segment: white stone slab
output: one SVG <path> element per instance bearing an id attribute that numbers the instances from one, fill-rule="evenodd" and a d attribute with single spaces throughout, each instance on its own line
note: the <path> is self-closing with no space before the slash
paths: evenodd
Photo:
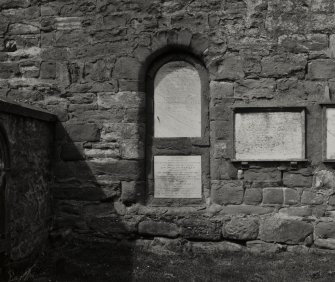
<path id="1" fill-rule="evenodd" d="M 326 134 L 326 158 L 329 159 L 335 159 L 335 108 L 327 108 L 326 111 L 326 129 L 327 127 Z"/>
<path id="2" fill-rule="evenodd" d="M 304 111 L 299 112 L 251 112 L 235 113 L 235 159 L 240 160 L 282 160 L 305 159 L 305 118 Z"/>
<path id="3" fill-rule="evenodd" d="M 155 183 L 154 187 L 154 198 L 201 198 L 202 183 L 201 178 L 201 156 L 154 156 L 154 179 Z"/>
<path id="4" fill-rule="evenodd" d="M 191 64 L 181 61 L 177 61 L 175 62 L 170 62 L 162 66 L 156 74 L 154 82 L 154 137 L 201 137 L 201 84 L 200 77 L 197 70 Z"/>

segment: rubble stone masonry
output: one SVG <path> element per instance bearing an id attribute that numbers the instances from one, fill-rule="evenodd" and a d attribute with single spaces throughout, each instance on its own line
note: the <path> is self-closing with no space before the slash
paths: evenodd
<path id="1" fill-rule="evenodd" d="M 335 2 L 331 0 L 197 0 L 190 1 L 105 0 L 0 0 L 0 97 L 30 104 L 47 110 L 58 116 L 53 164 L 54 182 L 52 186 L 54 222 L 51 234 L 87 238 L 124 239 L 165 237 L 193 241 L 215 241 L 218 245 L 231 240 L 251 250 L 296 250 L 295 244 L 302 250 L 320 248 L 335 249 L 335 165 L 322 161 L 322 108 L 318 103 L 334 101 L 335 87 Z M 186 53 L 201 62 L 208 73 L 209 107 L 208 187 L 203 187 L 203 199 L 201 203 L 182 202 L 178 204 L 152 205 L 147 203 L 146 166 L 146 150 L 147 106 L 146 75 L 154 62 L 170 53 Z M 288 162 L 250 162 L 247 167 L 233 161 L 233 106 L 303 106 L 306 110 L 306 161 L 292 165 Z M 167 143 L 167 151 L 172 150 Z M 185 146 L 185 155 L 189 147 Z"/>

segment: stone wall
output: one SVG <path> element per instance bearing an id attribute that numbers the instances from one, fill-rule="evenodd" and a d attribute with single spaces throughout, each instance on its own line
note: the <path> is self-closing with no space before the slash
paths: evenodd
<path id="1" fill-rule="evenodd" d="M 190 240 L 212 241 L 229 240 L 238 241 L 252 248 L 269 248 L 270 243 L 335 249 L 335 230 L 334 165 L 322 162 L 321 106 L 317 103 L 331 100 L 335 90 L 335 37 L 334 4 L 332 0 L 270 0 L 146 1 L 124 0 L 119 1 L 95 0 L 68 1 L 2 0 L 0 6 L 0 96 L 36 105 L 56 113 L 60 122 L 57 129 L 54 194 L 55 218 L 54 233 L 71 234 L 88 238 L 98 236 L 107 238 L 142 237 L 178 237 Z M 162 54 L 180 50 L 193 54 L 203 63 L 209 74 L 210 104 L 210 186 L 203 203 L 195 206 L 155 207 L 146 204 L 145 151 L 146 106 L 145 75 L 150 65 Z M 306 107 L 306 149 L 308 161 L 294 166 L 284 162 L 251 163 L 248 168 L 242 168 L 240 163 L 233 163 L 233 124 L 231 107 L 244 105 L 285 105 Z"/>
<path id="2" fill-rule="evenodd" d="M 51 206 L 50 184 L 52 180 L 51 167 L 51 161 L 53 153 L 53 119 L 55 122 L 55 116 L 42 111 L 0 100 L 0 118 L 1 134 L 4 135 L 8 142 L 9 161 L 6 165 L 6 186 L 5 199 L 0 199 L 6 203 L 6 235 L 0 239 L 6 239 L 7 243 L 7 249 L 10 260 L 16 263 L 24 263 L 43 249 L 47 241 L 48 236 L 48 232 L 52 223 Z M 1 173 L 3 174 L 3 167 L 1 167 Z M 0 220 L 4 219 L 3 213 Z"/>

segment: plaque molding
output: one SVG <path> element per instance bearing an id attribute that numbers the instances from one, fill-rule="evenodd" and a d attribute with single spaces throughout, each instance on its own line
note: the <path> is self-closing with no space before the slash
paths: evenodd
<path id="1" fill-rule="evenodd" d="M 322 108 L 322 162 L 327 163 L 335 163 L 335 156 L 330 158 L 327 157 L 328 133 L 328 127 L 327 110 L 330 109 L 334 109 L 334 113 L 335 111 L 335 103 L 330 103 L 332 102 L 326 103 L 328 102 L 324 103 L 319 103 L 319 104 Z"/>
<path id="2" fill-rule="evenodd" d="M 233 132 L 234 130 L 233 138 L 233 157 L 232 162 L 248 163 L 251 162 L 287 162 L 291 163 L 303 162 L 307 162 L 306 155 L 306 107 L 302 106 L 280 106 L 276 107 L 270 106 L 238 106 L 234 107 L 231 107 L 233 111 Z M 261 158 L 253 157 L 249 157 L 237 156 L 237 150 L 236 141 L 237 143 L 236 128 L 237 124 L 236 119 L 237 115 L 246 114 L 251 113 L 249 114 L 283 113 L 296 113 L 300 114 L 301 130 L 300 129 L 301 137 L 301 142 L 300 147 L 301 157 L 297 156 L 293 157 L 294 158 L 286 157 L 281 158 L 275 157 L 274 158 L 268 157 L 259 157 Z M 270 148 L 265 148 L 265 150 L 268 150 L 268 154 L 271 155 Z M 263 153 L 266 154 L 267 152 Z"/>

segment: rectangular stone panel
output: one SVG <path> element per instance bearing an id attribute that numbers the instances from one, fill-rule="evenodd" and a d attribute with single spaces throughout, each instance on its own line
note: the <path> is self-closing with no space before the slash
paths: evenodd
<path id="1" fill-rule="evenodd" d="M 235 113 L 235 160 L 244 160 L 288 160 L 305 159 L 305 114 L 304 110 L 290 111 L 263 111 L 260 109 L 259 111 L 241 112 Z"/>
<path id="2" fill-rule="evenodd" d="M 335 159 L 335 108 L 326 108 L 326 159 Z"/>
<path id="3" fill-rule="evenodd" d="M 201 156 L 154 156 L 154 198 L 201 198 L 202 183 L 201 178 Z"/>
<path id="4" fill-rule="evenodd" d="M 180 61 L 166 63 L 156 74 L 154 86 L 154 136 L 159 138 L 180 137 L 201 137 L 201 84 L 199 75 L 196 69 L 188 63 Z"/>

